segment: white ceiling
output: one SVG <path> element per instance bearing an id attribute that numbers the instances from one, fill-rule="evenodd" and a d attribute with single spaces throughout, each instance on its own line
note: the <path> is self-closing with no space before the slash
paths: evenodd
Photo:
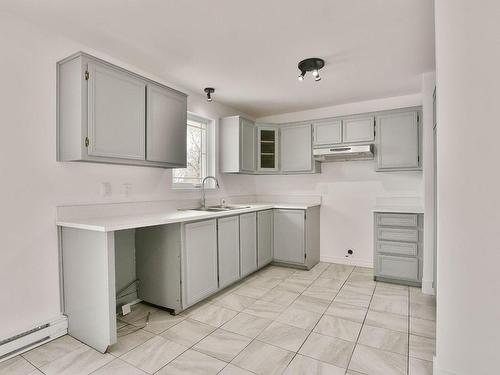
<path id="1" fill-rule="evenodd" d="M 2 0 L 0 9 L 9 12 L 70 37 L 116 58 L 141 68 L 189 90 L 201 93 L 205 86 L 216 87 L 215 99 L 256 117 L 344 103 L 420 92 L 420 73 L 434 70 L 434 27 L 433 0 L 149 0 Z M 301 59 L 315 56 L 325 59 L 327 64 L 321 72 L 323 80 L 315 83 L 309 75 L 303 83 L 298 81 L 297 63 Z"/>

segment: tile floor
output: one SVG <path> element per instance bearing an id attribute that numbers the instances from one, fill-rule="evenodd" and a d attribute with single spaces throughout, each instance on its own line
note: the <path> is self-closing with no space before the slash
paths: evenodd
<path id="1" fill-rule="evenodd" d="M 163 311 L 144 304 L 135 305 L 132 312 L 118 321 L 118 343 L 112 346 L 107 354 L 101 354 L 69 336 L 62 337 L 0 364 L 0 374 L 97 374 L 212 374 L 235 375 L 253 374 L 406 375 L 428 375 L 432 373 L 432 362 L 435 346 L 435 299 L 422 294 L 419 289 L 373 281 L 372 269 L 333 264 L 320 263 L 309 272 L 280 267 L 269 266 L 207 300 L 174 317 Z"/>

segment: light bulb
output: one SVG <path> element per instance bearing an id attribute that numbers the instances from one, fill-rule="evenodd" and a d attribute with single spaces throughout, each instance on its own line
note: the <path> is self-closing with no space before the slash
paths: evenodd
<path id="1" fill-rule="evenodd" d="M 315 81 L 320 81 L 321 79 L 320 75 L 318 74 L 315 79 Z"/>
<path id="2" fill-rule="evenodd" d="M 303 81 L 304 80 L 304 76 L 303 75 L 299 75 L 298 78 L 299 81 Z"/>
<path id="3" fill-rule="evenodd" d="M 312 71 L 312 75 L 315 77 L 319 76 L 319 73 L 317 69 L 316 69 Z"/>

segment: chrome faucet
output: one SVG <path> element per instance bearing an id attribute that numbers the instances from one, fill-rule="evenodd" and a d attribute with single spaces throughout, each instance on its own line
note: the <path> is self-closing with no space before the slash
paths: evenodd
<path id="1" fill-rule="evenodd" d="M 207 176 L 202 180 L 201 187 L 201 191 L 202 195 L 201 202 L 202 208 L 205 208 L 206 206 L 205 183 L 208 179 L 213 179 L 215 182 L 218 189 L 220 188 L 219 183 L 216 177 L 212 176 Z"/>

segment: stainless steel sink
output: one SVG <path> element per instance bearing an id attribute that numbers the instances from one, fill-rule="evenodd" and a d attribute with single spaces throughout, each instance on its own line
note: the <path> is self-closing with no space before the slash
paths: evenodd
<path id="1" fill-rule="evenodd" d="M 187 210 L 205 211 L 216 212 L 226 211 L 237 210 L 241 209 L 250 208 L 250 206 L 240 206 L 224 205 L 226 206 L 219 205 L 215 205 L 213 206 L 201 207 L 185 209 L 177 209 L 182 211 Z"/>

